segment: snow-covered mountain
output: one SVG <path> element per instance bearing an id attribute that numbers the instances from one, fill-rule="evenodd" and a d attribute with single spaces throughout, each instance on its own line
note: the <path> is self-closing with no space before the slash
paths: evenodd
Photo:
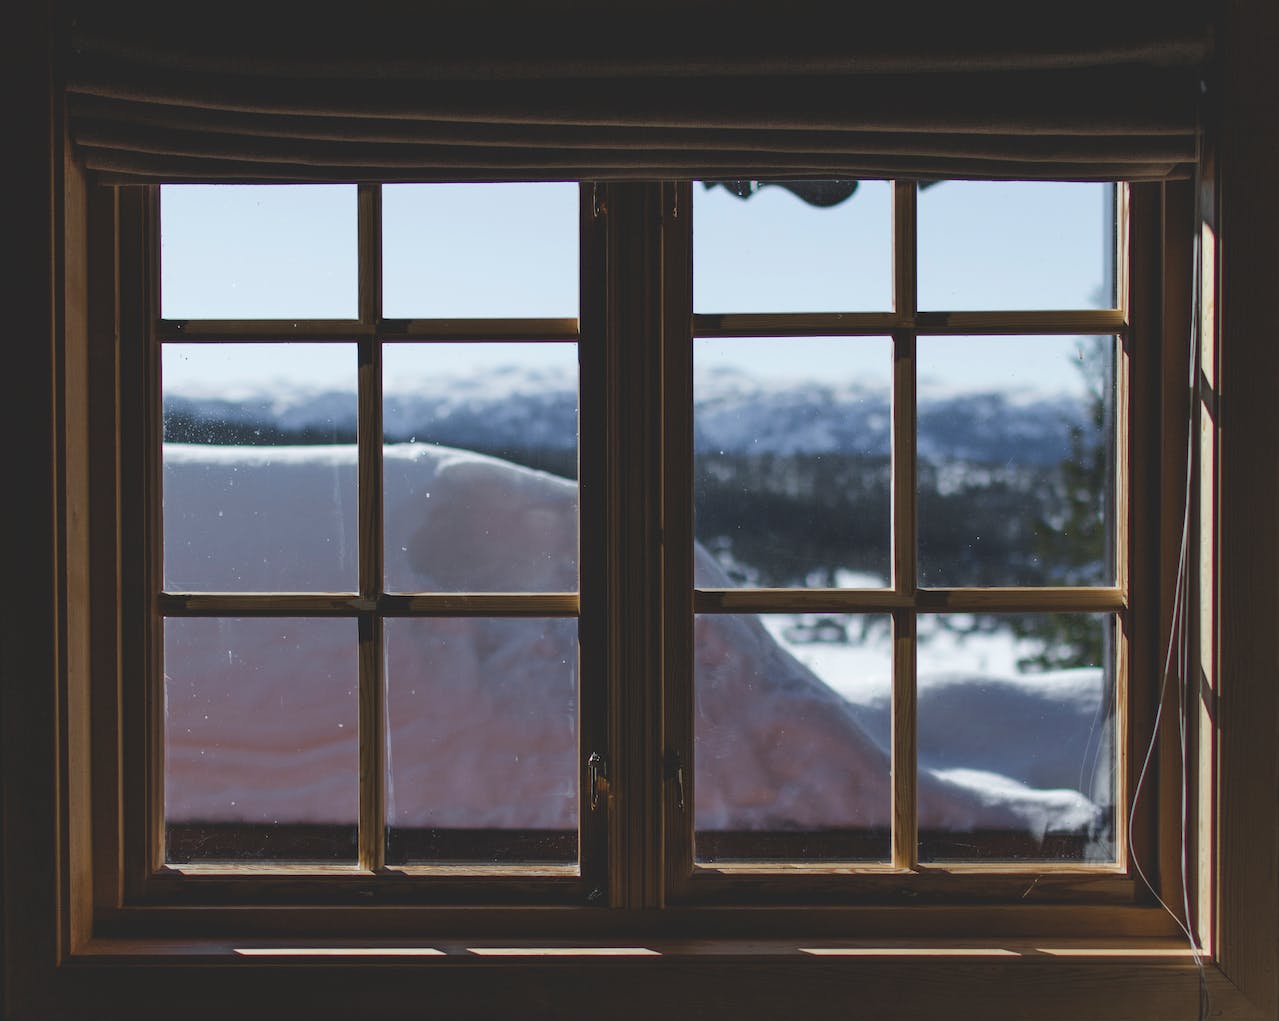
<path id="1" fill-rule="evenodd" d="M 841 454 L 888 457 L 892 410 L 882 388 L 854 383 L 804 383 L 771 381 L 728 368 L 699 374 L 695 395 L 695 446 L 706 453 Z M 578 394 L 574 377 L 559 372 L 511 367 L 475 376 L 449 376 L 411 381 L 399 380 L 387 388 L 383 427 L 390 442 L 417 440 L 491 451 L 526 448 L 572 449 L 577 431 Z M 1082 425 L 1080 400 L 1062 395 L 989 393 L 950 394 L 923 390 L 918 411 L 919 452 L 923 460 L 960 460 L 991 463 L 1054 464 L 1067 457 L 1070 426 Z M 356 429 L 356 401 L 352 392 L 272 388 L 269 392 L 245 390 L 217 396 L 169 391 L 164 402 L 172 440 L 206 442 L 229 438 L 200 436 L 202 429 L 260 430 L 267 441 L 289 442 L 289 433 L 349 442 Z"/>

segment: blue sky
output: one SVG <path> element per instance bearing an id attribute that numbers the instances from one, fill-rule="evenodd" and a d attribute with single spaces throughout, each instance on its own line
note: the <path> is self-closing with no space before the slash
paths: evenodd
<path id="1" fill-rule="evenodd" d="M 350 318 L 356 314 L 356 195 L 354 186 L 166 186 L 162 191 L 162 312 L 170 318 Z M 384 189 L 384 312 L 390 317 L 575 316 L 577 302 L 577 186 L 572 184 L 392 185 Z M 1090 308 L 1110 305 L 1111 186 L 1098 184 L 949 182 L 922 190 L 918 204 L 920 309 Z M 700 312 L 869 311 L 891 308 L 891 193 L 886 182 L 863 182 L 850 200 L 829 209 L 812 208 L 781 188 L 765 188 L 745 202 L 719 188 L 694 187 L 695 309 Z M 165 360 L 166 389 L 208 391 L 276 380 L 307 386 L 354 387 L 354 353 L 350 347 L 184 351 Z M 1021 386 L 1075 391 L 1080 376 L 1068 368 L 1078 346 L 1077 338 L 1004 339 L 958 344 L 931 342 L 920 385 L 959 390 L 991 387 L 993 371 L 1006 380 L 1010 358 Z M 713 360 L 699 354 L 700 364 L 725 363 L 767 378 L 823 379 L 829 343 L 717 345 Z M 531 345 L 486 345 L 482 352 L 452 344 L 439 350 L 438 371 L 450 374 L 502 364 L 562 364 L 563 354 Z M 878 342 L 840 360 L 845 367 L 861 364 L 876 381 L 886 370 Z"/>

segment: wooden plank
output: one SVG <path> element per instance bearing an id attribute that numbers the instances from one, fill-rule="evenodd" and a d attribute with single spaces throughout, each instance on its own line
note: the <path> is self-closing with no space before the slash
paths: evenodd
<path id="1" fill-rule="evenodd" d="M 1024 955 L 941 955 L 927 960 L 906 953 L 823 958 L 815 955 L 688 958 L 675 946 L 646 947 L 652 954 L 584 959 L 578 956 L 483 957 L 462 946 L 452 953 L 378 959 L 359 955 L 286 958 L 276 963 L 237 956 L 235 950 L 246 945 L 222 938 L 226 951 L 206 957 L 197 952 L 165 959 L 143 956 L 135 966 L 111 954 L 74 970 L 64 979 L 58 1004 L 59 1016 L 90 1017 L 101 1002 L 127 1004 L 133 1018 L 158 1019 L 184 998 L 199 1004 L 204 1017 L 225 1017 L 253 1003 L 262 1016 L 292 1009 L 312 1018 L 391 1017 L 404 1012 L 403 1004 L 430 1001 L 432 1012 L 444 1017 L 594 1017 L 603 1002 L 617 1021 L 643 1021 L 668 1011 L 672 1003 L 712 1006 L 700 1013 L 753 1021 L 796 1015 L 815 1021 L 843 1021 L 853 1004 L 864 1017 L 1016 1018 L 1031 1021 L 1089 1018 L 1095 1021 L 1193 1017 L 1199 986 L 1198 970 L 1184 957 L 1116 958 L 1104 954 L 1066 957 L 1029 945 Z M 1226 1021 L 1251 1017 L 1237 992 L 1212 969 L 1210 990 Z M 144 981 L 148 995 L 137 994 Z"/>
<path id="2" fill-rule="evenodd" d="M 89 223 L 90 321 L 89 371 L 92 384 L 89 391 L 91 542 L 92 689 L 93 849 L 93 895 L 96 906 L 117 906 L 122 903 L 124 868 L 121 706 L 121 627 L 123 619 L 120 458 L 122 440 L 120 414 L 119 313 L 119 199 L 116 189 L 94 188 L 89 191 Z"/>
<path id="3" fill-rule="evenodd" d="M 280 883 L 269 877 L 245 877 L 240 885 L 256 892 L 258 904 L 203 894 L 201 902 L 140 904 L 100 913 L 99 937 L 162 936 L 173 940 L 206 938 L 213 932 L 298 938 L 301 933 L 342 933 L 352 938 L 404 936 L 420 939 L 423 932 L 476 937 L 605 938 L 669 935 L 681 939 L 753 940 L 763 933 L 773 938 L 968 939 L 1002 939 L 1028 935 L 1043 939 L 1122 940 L 1136 946 L 1145 938 L 1173 936 L 1178 931 L 1162 910 L 1129 904 L 1040 902 L 1018 898 L 1030 880 L 1014 884 L 1018 896 L 961 904 L 915 905 L 903 912 L 899 898 L 888 903 L 852 904 L 830 903 L 670 906 L 662 911 L 565 911 L 562 906 L 537 907 L 489 902 L 480 908 L 414 901 L 414 886 L 385 873 L 374 877 L 344 877 L 342 899 L 327 884 L 303 877 Z M 227 880 L 209 876 L 195 881 L 208 890 L 235 889 Z M 167 874 L 155 877 L 156 885 L 187 886 L 187 877 Z M 267 910 L 261 906 L 269 892 L 286 897 Z M 375 890 L 376 901 L 360 899 L 362 890 Z M 555 882 L 567 889 L 572 881 Z"/>
<path id="4" fill-rule="evenodd" d="M 387 739 L 382 617 L 368 608 L 359 614 L 358 697 L 359 814 L 358 855 L 360 867 L 374 873 L 382 868 L 385 860 Z M 364 605 L 377 602 L 384 587 L 383 456 L 383 378 L 382 347 L 375 338 L 362 338 L 358 348 L 358 432 L 359 588 Z M 365 185 L 358 191 L 359 311 L 363 326 L 373 326 L 381 312 L 381 187 Z"/>
<path id="5" fill-rule="evenodd" d="M 705 598 L 715 601 L 731 600 L 732 593 L 695 593 L 693 506 L 694 497 L 693 452 L 694 415 L 692 316 L 692 184 L 670 184 L 663 210 L 663 442 L 663 571 L 665 584 L 664 629 L 663 751 L 664 901 L 674 903 L 688 897 L 688 881 L 693 872 L 696 791 L 695 780 L 695 612 L 707 612 Z"/>
<path id="6" fill-rule="evenodd" d="M 579 336 L 579 322 L 577 318 L 477 318 L 473 319 L 450 319 L 380 320 L 377 333 L 387 342 L 527 342 L 576 341 Z"/>
<path id="7" fill-rule="evenodd" d="M 376 325 L 380 319 L 382 306 L 382 193 L 380 185 L 360 184 L 357 190 L 357 204 L 358 312 L 360 325 L 367 327 Z"/>
<path id="8" fill-rule="evenodd" d="M 60 953 L 68 954 L 91 937 L 93 920 L 92 773 L 91 744 L 92 618 L 90 448 L 90 282 L 88 234 L 88 192 L 83 170 L 72 158 L 68 143 L 63 148 L 62 275 L 61 387 L 58 395 L 63 451 L 58 487 L 63 600 L 61 700 L 63 801 L 61 894 L 65 916 L 60 935 Z"/>
<path id="9" fill-rule="evenodd" d="M 912 605 L 911 597 L 891 590 L 795 589 L 696 589 L 693 599 L 693 613 L 774 613 L 831 612 L 881 612 Z"/>
<path id="10" fill-rule="evenodd" d="M 1098 335 L 1124 332 L 1128 324 L 1123 310 L 1095 310 L 966 311 L 962 312 L 918 312 L 913 325 L 919 333 L 939 336 L 990 335 L 1084 334 Z"/>
<path id="11" fill-rule="evenodd" d="M 387 758 L 386 753 L 387 734 L 383 669 L 383 620 L 373 614 L 361 614 L 359 619 L 358 692 L 358 757 L 359 765 L 358 788 L 358 861 L 362 869 L 375 873 L 383 869 L 385 856 L 386 808 L 385 798 Z"/>
<path id="12" fill-rule="evenodd" d="M 606 488 L 609 501 L 610 540 L 608 549 L 610 658 L 609 840 L 616 853 L 609 892 L 613 907 L 657 907 L 661 898 L 661 705 L 662 637 L 661 516 L 662 506 L 660 394 L 661 283 L 659 274 L 661 205 L 658 187 L 620 182 L 601 189 L 607 241 L 606 391 L 611 401 L 605 431 L 610 460 Z"/>
<path id="13" fill-rule="evenodd" d="M 1161 603 L 1165 590 L 1159 555 L 1169 513 L 1143 505 L 1140 494 L 1163 495 L 1161 351 L 1163 345 L 1162 232 L 1162 191 L 1159 185 L 1131 185 L 1127 190 L 1126 213 L 1119 219 L 1128 223 L 1126 293 L 1134 328 L 1117 353 L 1117 430 L 1128 426 L 1117 445 L 1116 476 L 1121 495 L 1126 489 L 1134 498 L 1120 505 L 1115 524 L 1119 582 L 1130 586 L 1135 599 L 1123 623 L 1131 651 L 1127 659 L 1131 681 L 1120 704 L 1124 718 L 1116 723 L 1130 752 L 1125 755 L 1123 774 L 1117 773 L 1116 794 L 1129 807 L 1124 846 L 1129 863 L 1149 880 L 1152 894 L 1161 891 L 1162 810 L 1173 808 L 1160 799 L 1172 780 L 1167 752 L 1170 738 L 1175 751 L 1175 730 L 1162 730 L 1160 746 L 1148 760 L 1160 700 L 1172 696 L 1160 720 L 1176 723 L 1176 690 L 1163 684 L 1164 627 Z"/>
<path id="14" fill-rule="evenodd" d="M 1007 587 L 984 589 L 920 589 L 917 596 L 917 604 L 921 612 L 1069 612 L 1092 613 L 1122 610 L 1127 606 L 1127 593 L 1118 588 Z"/>
<path id="15" fill-rule="evenodd" d="M 352 343 L 375 334 L 375 325 L 354 320 L 282 320 L 207 321 L 161 320 L 156 324 L 156 338 L 163 343 L 302 343 Z"/>
<path id="16" fill-rule="evenodd" d="M 579 336 L 578 320 L 574 318 L 526 318 L 424 319 L 417 320 L 383 319 L 369 312 L 370 318 L 357 320 L 161 320 L 157 325 L 157 335 L 163 343 L 217 343 L 240 342 L 267 343 L 349 343 L 377 335 L 387 343 L 410 342 L 426 343 L 575 341 Z M 377 286 L 374 274 L 367 270 L 368 279 L 360 284 L 374 293 Z"/>
<path id="17" fill-rule="evenodd" d="M 891 850 L 892 864 L 899 869 L 912 870 L 918 860 L 917 619 L 914 608 L 918 597 L 918 534 L 916 334 L 908 328 L 893 333 L 892 459 L 892 583 L 896 594 L 911 607 L 893 611 L 891 783 L 892 819 Z M 893 215 L 894 219 L 893 269 L 894 306 L 897 313 L 913 322 L 917 309 L 917 184 L 913 181 L 897 181 L 894 185 Z"/>
<path id="18" fill-rule="evenodd" d="M 358 616 L 358 862 L 362 869 L 375 873 L 385 866 L 387 739 L 382 619 L 374 612 L 366 610 Z M 358 346 L 358 432 L 359 585 L 362 603 L 376 602 L 383 589 L 384 562 L 383 511 L 382 349 L 377 340 L 365 337 Z M 358 193 L 358 307 L 362 326 L 373 327 L 380 315 L 382 296 L 382 256 L 381 187 L 361 184 Z"/>
<path id="19" fill-rule="evenodd" d="M 912 610 L 898 610 L 893 613 L 893 659 L 891 729 L 892 838 L 891 845 L 892 865 L 899 870 L 913 870 L 918 862 L 918 819 L 917 802 L 918 744 L 917 735 L 916 616 Z"/>
<path id="20" fill-rule="evenodd" d="M 120 691 L 119 716 L 121 787 L 122 898 L 140 888 L 153 863 L 149 845 L 151 800 L 148 755 L 152 751 L 148 712 L 157 661 L 153 646 L 158 640 L 158 627 L 151 612 L 156 502 L 146 495 L 154 473 L 149 424 L 155 402 L 148 394 L 152 356 L 148 340 L 153 320 L 149 225 L 152 203 L 144 188 L 119 188 L 119 336 L 142 338 L 142 342 L 119 345 L 119 469 Z"/>
<path id="21" fill-rule="evenodd" d="M 903 317 L 894 312 L 864 312 L 860 313 L 772 313 L 696 314 L 692 316 L 692 333 L 694 337 L 727 339 L 761 337 L 850 336 L 884 336 L 903 326 Z"/>
<path id="22" fill-rule="evenodd" d="M 1194 670 L 1192 732 L 1195 764 L 1192 833 L 1195 866 L 1193 911 L 1198 939 L 1207 954 L 1213 954 L 1216 941 L 1215 917 L 1217 862 L 1216 840 L 1217 720 L 1216 700 L 1219 656 L 1217 643 L 1218 469 L 1218 339 L 1216 305 L 1218 252 L 1216 241 L 1216 168 L 1210 147 L 1197 195 L 1199 253 L 1196 280 L 1199 370 L 1194 387 L 1194 416 L 1196 456 L 1195 503 L 1191 534 L 1199 550 L 1192 581 L 1198 610 L 1192 642 Z"/>
<path id="23" fill-rule="evenodd" d="M 917 207 L 918 185 L 913 179 L 893 182 L 893 278 L 894 312 L 900 319 L 897 327 L 908 329 L 912 326 L 917 309 Z"/>
<path id="24" fill-rule="evenodd" d="M 146 856 L 132 860 L 139 879 L 160 866 L 164 859 L 165 830 L 164 647 L 164 623 L 151 612 L 154 596 L 164 588 L 163 438 L 163 403 L 162 350 L 153 328 L 161 306 L 161 217 L 159 188 L 148 188 L 144 195 L 145 210 L 141 224 L 141 265 L 133 271 L 146 273 L 138 296 L 149 312 L 142 326 L 143 350 L 140 403 L 140 434 L 144 472 L 138 496 L 143 505 L 143 557 L 141 567 L 145 577 L 144 600 L 134 610 L 143 616 L 145 664 L 137 680 L 145 687 L 142 696 L 145 725 L 144 743 L 140 746 L 144 759 L 146 799 L 143 804 L 146 829 Z"/>
<path id="25" fill-rule="evenodd" d="M 5 578 L 13 588 L 0 619 L 0 771 L 4 822 L 0 827 L 0 949 L 5 957 L 0 975 L 0 1011 L 7 1017 L 51 1015 L 55 1006 L 52 995 L 60 963 L 59 845 L 58 674 L 60 664 L 56 546 L 58 449 L 52 400 L 57 384 L 55 350 L 62 304 L 59 223 L 64 135 L 56 110 L 54 15 L 25 4 L 8 12 L 6 72 L 12 85 L 7 131 L 12 150 L 5 170 L 10 201 L 5 223 L 6 244 L 17 254 L 6 270 L 7 311 L 12 339 L 5 356 L 6 394 L 0 410 L 5 434 L 13 439 L 5 461 L 13 488 L 5 507 Z"/>
<path id="26" fill-rule="evenodd" d="M 162 593 L 156 598 L 157 606 L 162 615 L 175 617 L 212 616 L 294 616 L 349 617 L 367 613 L 390 617 L 573 617 L 579 612 L 580 600 L 576 593 L 502 593 L 482 594 L 460 593 L 386 594 L 369 597 L 354 594 L 298 593 Z"/>
<path id="27" fill-rule="evenodd" d="M 884 336 L 903 329 L 936 336 L 1103 334 L 1124 333 L 1128 327 L 1125 312 L 1116 310 L 916 312 L 699 314 L 693 316 L 694 337 L 725 339 L 763 337 L 853 336 Z"/>
<path id="28" fill-rule="evenodd" d="M 820 867 L 747 864 L 731 869 L 699 865 L 690 884 L 700 905 L 780 905 L 868 906 L 924 902 L 935 908 L 980 904 L 1014 903 L 1026 907 L 1055 904 L 1120 906 L 1134 902 L 1136 881 L 1116 872 L 1057 871 L 1028 866 L 1017 872 L 995 869 L 966 872 L 947 869 L 897 869 L 890 865 L 876 870 L 859 863 L 829 862 Z"/>
<path id="29" fill-rule="evenodd" d="M 610 502 L 605 484 L 611 456 L 606 437 L 610 401 L 606 360 L 607 325 L 604 305 L 606 249 L 602 223 L 593 216 L 593 187 L 588 183 L 579 184 L 579 309 L 582 339 L 578 347 L 579 389 L 578 453 L 579 465 L 578 510 L 580 600 L 566 599 L 565 613 L 579 612 L 579 633 L 577 786 L 578 866 L 588 890 L 609 890 L 616 865 L 610 862 L 609 811 L 592 811 L 585 762 L 593 750 L 607 754 L 609 737 L 609 616 L 607 609 L 610 592 L 607 551 L 611 533 Z"/>
<path id="30" fill-rule="evenodd" d="M 1194 868 L 1188 828 L 1191 773 L 1190 721 L 1194 710 L 1188 699 L 1195 688 L 1190 644 L 1193 613 L 1191 578 L 1194 558 L 1188 548 L 1184 566 L 1181 559 L 1183 537 L 1192 500 L 1191 458 L 1193 447 L 1190 358 L 1193 316 L 1192 247 L 1194 223 L 1192 182 L 1177 182 L 1163 186 L 1163 249 L 1160 268 L 1163 278 L 1161 412 L 1162 453 L 1160 505 L 1164 513 L 1159 551 L 1161 654 L 1166 651 L 1169 628 L 1177 628 L 1169 722 L 1161 737 L 1161 773 L 1166 781 L 1160 785 L 1160 895 L 1189 926 L 1189 874 Z"/>
<path id="31" fill-rule="evenodd" d="M 574 878 L 579 874 L 576 864 L 556 865 L 552 864 L 498 863 L 455 864 L 451 863 L 387 866 L 374 870 L 358 865 L 276 862 L 211 862 L 167 865 L 158 879 L 162 881 L 164 877 L 266 877 L 274 883 L 311 877 L 334 877 L 340 882 L 358 881 L 362 884 L 375 876 L 384 876 L 383 887 L 396 882 L 396 877 L 427 876 L 441 878 L 495 877 L 532 877 Z"/>
<path id="32" fill-rule="evenodd" d="M 1270 183 L 1279 160 L 1279 137 L 1274 130 L 1274 111 L 1279 108 L 1279 75 L 1271 42 L 1279 36 L 1279 6 L 1230 0 L 1222 6 L 1220 109 L 1219 211 L 1217 241 L 1220 247 L 1218 392 L 1219 396 L 1219 668 L 1216 707 L 1219 732 L 1217 956 L 1224 972 L 1264 1017 L 1279 1017 L 1279 814 L 1276 810 L 1276 779 L 1279 775 L 1279 567 L 1279 428 L 1275 428 L 1279 390 L 1279 311 L 1274 286 L 1279 279 L 1279 195 Z"/>

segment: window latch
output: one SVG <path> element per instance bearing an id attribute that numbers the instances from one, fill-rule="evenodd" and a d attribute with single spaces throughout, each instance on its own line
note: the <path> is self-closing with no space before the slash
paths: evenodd
<path id="1" fill-rule="evenodd" d="M 677 808 L 682 812 L 685 808 L 685 773 L 683 763 L 678 751 L 672 748 L 668 748 L 665 757 L 666 776 L 668 780 L 674 782 L 676 790 L 676 800 Z"/>
<path id="2" fill-rule="evenodd" d="M 598 810 L 601 792 L 607 793 L 608 785 L 606 760 L 599 752 L 592 752 L 589 756 L 586 763 L 590 793 L 590 807 L 592 811 Z"/>

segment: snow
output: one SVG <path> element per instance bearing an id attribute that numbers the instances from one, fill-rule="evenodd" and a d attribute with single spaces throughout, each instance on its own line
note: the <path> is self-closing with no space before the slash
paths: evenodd
<path id="1" fill-rule="evenodd" d="M 433 618 L 386 621 L 391 822 L 401 826 L 566 828 L 576 824 L 578 772 L 577 719 L 579 680 L 575 620 Z M 835 826 L 886 827 L 891 817 L 887 720 L 890 662 L 886 631 L 844 645 L 786 642 L 787 616 L 712 615 L 699 618 L 695 652 L 697 828 L 784 829 Z M 351 822 L 354 818 L 356 681 L 353 620 L 173 621 L 166 627 L 166 813 L 170 821 Z M 948 665 L 944 673 L 920 677 L 920 825 L 940 829 L 1003 828 L 1030 833 L 1090 831 L 1109 797 L 1109 729 L 1099 670 L 1021 675 L 1015 646 L 996 635 L 955 636 L 939 633 L 925 636 Z M 219 591 L 352 591 L 357 575 L 356 454 L 354 446 L 239 448 L 165 445 L 166 583 L 171 589 Z M 386 581 L 389 591 L 572 591 L 577 579 L 576 484 L 470 452 L 418 442 L 385 448 Z M 701 584 L 724 584 L 720 567 L 699 547 L 695 568 Z M 844 574 L 840 581 L 882 584 Z"/>

